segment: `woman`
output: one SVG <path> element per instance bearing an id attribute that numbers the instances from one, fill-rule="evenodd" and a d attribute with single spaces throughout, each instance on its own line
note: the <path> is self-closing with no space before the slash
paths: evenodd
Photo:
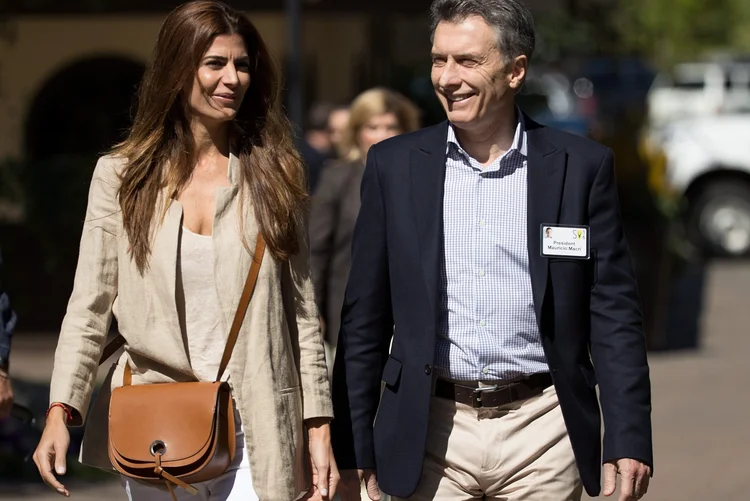
<path id="1" fill-rule="evenodd" d="M 345 289 L 350 267 L 350 250 L 353 231 L 360 205 L 359 191 L 367 153 L 371 146 L 385 139 L 419 129 L 419 112 L 415 105 L 399 93 L 383 88 L 375 88 L 366 91 L 355 98 L 350 107 L 350 117 L 342 140 L 343 161 L 329 166 L 323 171 L 312 201 L 310 220 L 311 263 L 318 307 L 324 319 L 330 369 L 332 365 L 331 361 L 337 340 Z"/>
<path id="2" fill-rule="evenodd" d="M 48 419 L 34 459 L 45 481 L 67 497 L 68 491 L 51 472 L 64 473 L 69 437 L 66 425 L 80 426 L 85 421 L 100 356 L 113 313 L 127 345 L 112 374 L 112 387 L 121 384 L 126 363 L 132 371 L 132 384 L 213 380 L 249 268 L 258 230 L 267 244 L 256 287 L 227 371 L 238 411 L 238 448 L 233 465 L 220 477 L 196 486 L 202 500 L 291 500 L 300 498 L 310 487 L 308 468 L 312 462 L 314 486 L 310 488 L 310 497 L 327 499 L 333 492 L 339 476 L 331 453 L 328 423 L 332 415 L 322 339 L 307 258 L 304 223 L 305 185 L 301 162 L 292 145 L 290 127 L 278 108 L 279 81 L 269 53 L 255 27 L 244 17 L 220 2 L 198 1 L 179 6 L 166 18 L 158 37 L 153 58 L 140 87 L 137 113 L 129 136 L 113 153 L 100 159 L 93 174 L 75 282 L 56 351 Z M 106 446 L 106 433 L 91 445 L 108 416 L 91 414 L 81 460 L 90 465 Z M 166 490 L 122 478 L 130 501 L 154 501 L 172 499 Z M 178 488 L 179 497 L 197 499 Z"/>

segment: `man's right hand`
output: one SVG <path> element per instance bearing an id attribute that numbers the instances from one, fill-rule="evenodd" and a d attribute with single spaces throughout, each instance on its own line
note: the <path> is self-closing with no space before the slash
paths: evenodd
<path id="1" fill-rule="evenodd" d="M 363 480 L 367 488 L 367 493 L 370 501 L 380 501 L 381 498 L 376 476 L 375 470 L 370 469 L 360 470 L 341 470 L 340 473 L 341 478 L 339 483 L 338 494 L 342 501 L 368 501 L 361 498 L 361 489 Z"/>

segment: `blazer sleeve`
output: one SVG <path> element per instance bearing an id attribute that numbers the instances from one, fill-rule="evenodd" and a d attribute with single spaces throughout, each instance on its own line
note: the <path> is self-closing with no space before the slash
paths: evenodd
<path id="1" fill-rule="evenodd" d="M 380 397 L 380 382 L 389 350 L 389 343 L 393 333 L 393 321 L 388 260 L 386 211 L 378 166 L 376 145 L 370 149 L 361 185 L 361 207 L 353 235 L 352 252 L 352 264 L 346 291 L 333 375 L 334 410 L 336 417 L 332 424 L 332 442 L 339 469 L 375 468 L 373 428 Z"/>
<path id="2" fill-rule="evenodd" d="M 653 467 L 650 382 L 640 300 L 629 251 L 623 231 L 616 184 L 613 152 L 607 149 L 592 185 L 589 201 L 591 248 L 596 251 L 596 281 L 591 293 L 590 309 L 591 337 L 591 355 L 599 385 L 605 430 L 603 449 L 603 462 L 627 457 L 638 460 Z"/>
<path id="3" fill-rule="evenodd" d="M 291 309 L 286 318 L 292 317 L 296 328 L 296 338 L 298 345 L 294 349 L 298 351 L 300 380 L 302 392 L 303 419 L 322 417 L 332 418 L 333 414 L 323 338 L 315 298 L 309 256 L 309 248 L 306 231 L 302 231 L 298 236 L 300 251 L 289 260 L 289 283 L 281 285 L 287 290 L 289 300 L 285 304 L 285 309 Z"/>
<path id="4" fill-rule="evenodd" d="M 115 167 L 116 160 L 110 157 L 103 157 L 98 162 L 91 181 L 73 288 L 62 324 L 55 355 L 50 394 L 50 402 L 61 402 L 74 409 L 74 426 L 82 426 L 88 409 L 100 358 L 112 319 L 112 307 L 118 291 L 118 236 L 121 230 L 121 215 L 117 195 L 119 183 Z"/>

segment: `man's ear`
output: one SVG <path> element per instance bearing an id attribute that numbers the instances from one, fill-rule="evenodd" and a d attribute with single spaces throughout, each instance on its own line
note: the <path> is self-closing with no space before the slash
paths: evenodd
<path id="1" fill-rule="evenodd" d="M 526 78 L 528 66 L 528 57 L 524 55 L 517 56 L 511 63 L 509 87 L 515 91 L 519 90 L 523 84 Z"/>

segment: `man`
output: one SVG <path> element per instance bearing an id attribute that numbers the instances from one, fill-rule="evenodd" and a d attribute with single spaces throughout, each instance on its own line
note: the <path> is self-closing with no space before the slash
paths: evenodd
<path id="1" fill-rule="evenodd" d="M 340 127 L 345 127 L 348 116 L 348 107 L 324 102 L 313 104 L 308 114 L 308 121 L 303 140 L 299 140 L 297 145 L 306 167 L 308 180 L 308 194 L 314 194 L 322 172 L 327 162 L 338 157 L 337 148 L 337 141 L 340 141 L 342 133 L 335 128 Z"/>
<path id="2" fill-rule="evenodd" d="M 16 323 L 16 317 L 10 306 L 8 297 L 4 290 L 1 279 L 2 267 L 2 257 L 0 254 L 0 420 L 10 414 L 12 408 L 14 397 L 11 384 L 9 372 L 9 360 L 12 334 Z"/>
<path id="3" fill-rule="evenodd" d="M 333 379 L 335 414 L 332 431 L 337 462 L 342 472 L 341 499 L 357 499 L 360 479 L 365 481 L 370 499 L 379 500 L 378 486 L 392 496 L 417 500 L 579 500 L 584 487 L 591 496 L 600 493 L 600 461 L 604 461 L 604 495 L 613 495 L 620 473 L 620 501 L 639 499 L 647 491 L 652 465 L 649 376 L 638 293 L 619 212 L 612 151 L 592 141 L 538 125 L 515 109 L 514 96 L 524 81 L 535 38 L 532 15 L 521 0 L 434 0 L 431 9 L 433 21 L 432 82 L 449 121 L 380 143 L 370 150 L 361 188 L 361 206 L 353 241 L 352 260 Z M 599 385 L 605 430 L 602 456 L 597 379 Z M 546 226 L 552 227 L 552 244 L 541 237 Z"/>
<path id="4" fill-rule="evenodd" d="M 307 125 L 305 133 L 305 141 L 327 159 L 333 159 L 338 157 L 337 148 L 340 143 L 349 118 L 349 109 L 348 105 L 330 103 L 328 102 L 319 102 L 312 105 L 308 113 Z"/>

